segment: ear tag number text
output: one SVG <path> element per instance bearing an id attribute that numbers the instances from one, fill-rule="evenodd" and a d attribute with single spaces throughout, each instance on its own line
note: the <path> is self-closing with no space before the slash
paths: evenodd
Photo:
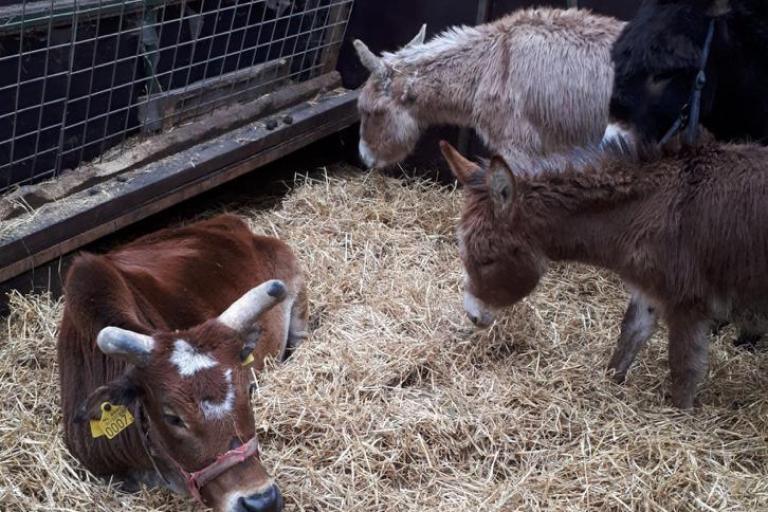
<path id="1" fill-rule="evenodd" d="M 100 420 L 90 420 L 91 436 L 96 439 L 105 435 L 110 441 L 129 426 L 134 423 L 134 419 L 131 413 L 125 406 L 119 405 L 114 405 L 108 402 L 101 403 L 101 416 Z"/>

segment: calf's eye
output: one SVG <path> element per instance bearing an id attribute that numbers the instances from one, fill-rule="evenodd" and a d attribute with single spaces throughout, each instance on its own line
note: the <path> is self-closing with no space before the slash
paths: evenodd
<path id="1" fill-rule="evenodd" d="M 163 414 L 163 418 L 166 423 L 176 428 L 186 429 L 187 427 L 186 423 L 179 416 L 172 414 Z"/>

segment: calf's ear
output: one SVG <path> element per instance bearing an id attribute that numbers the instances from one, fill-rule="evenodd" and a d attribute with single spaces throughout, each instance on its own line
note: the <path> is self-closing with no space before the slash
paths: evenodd
<path id="1" fill-rule="evenodd" d="M 139 388 L 134 384 L 129 374 L 125 374 L 119 378 L 94 390 L 81 404 L 76 411 L 74 418 L 75 422 L 82 422 L 88 420 L 97 420 L 101 418 L 102 412 L 102 404 L 107 402 L 113 405 L 120 405 L 129 406 L 135 401 L 140 392 Z"/>
<path id="2" fill-rule="evenodd" d="M 467 185 L 475 174 L 481 171 L 479 166 L 467 159 L 462 155 L 450 144 L 446 140 L 441 140 L 439 144 L 442 153 L 451 170 L 459 182 L 463 185 Z"/>
<path id="3" fill-rule="evenodd" d="M 518 191 L 515 177 L 502 157 L 496 155 L 490 161 L 487 179 L 488 188 L 494 211 L 498 214 L 503 214 L 508 212 L 517 199 Z"/>

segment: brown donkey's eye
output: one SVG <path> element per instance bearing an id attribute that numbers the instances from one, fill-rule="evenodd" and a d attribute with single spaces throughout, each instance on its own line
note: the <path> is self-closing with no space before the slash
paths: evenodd
<path id="1" fill-rule="evenodd" d="M 494 264 L 495 260 L 491 259 L 483 259 L 478 261 L 478 265 L 481 267 L 486 267 L 490 266 Z"/>

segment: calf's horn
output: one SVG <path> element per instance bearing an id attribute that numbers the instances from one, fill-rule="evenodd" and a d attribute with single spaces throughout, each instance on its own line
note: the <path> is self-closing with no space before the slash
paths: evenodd
<path id="1" fill-rule="evenodd" d="M 155 347 L 155 342 L 153 338 L 149 336 L 124 329 L 110 326 L 102 329 L 97 336 L 96 342 L 100 350 L 105 354 L 124 359 L 137 366 L 143 366 L 147 364 Z"/>
<path id="2" fill-rule="evenodd" d="M 355 39 L 353 43 L 361 63 L 373 74 L 378 75 L 384 75 L 386 69 L 381 58 L 376 56 L 360 39 Z"/>
<path id="3" fill-rule="evenodd" d="M 279 303 L 286 298 L 287 292 L 285 284 L 279 280 L 270 280 L 250 290 L 236 301 L 219 316 L 218 320 L 225 325 L 237 331 L 241 332 L 250 328 L 255 320 L 261 315 Z"/>

